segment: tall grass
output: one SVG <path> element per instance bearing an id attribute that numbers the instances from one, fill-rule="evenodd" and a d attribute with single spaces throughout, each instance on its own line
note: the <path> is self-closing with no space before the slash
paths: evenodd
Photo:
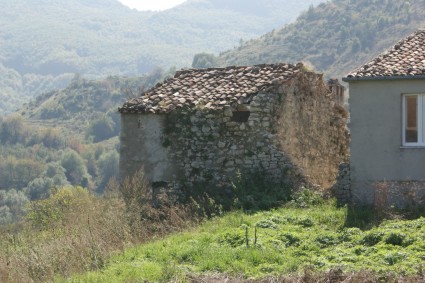
<path id="1" fill-rule="evenodd" d="M 143 174 L 139 173 L 132 178 L 127 179 L 121 187 L 115 182 L 110 182 L 105 196 L 100 198 L 94 196 L 84 189 L 71 187 L 59 189 L 53 192 L 48 199 L 32 202 L 28 208 L 28 214 L 23 222 L 4 228 L 0 231 L 0 282 L 39 282 L 52 281 L 56 276 L 67 277 L 76 273 L 100 269 L 104 267 L 106 261 L 111 255 L 123 252 L 127 248 L 136 244 L 155 238 L 162 237 L 168 233 L 188 227 L 193 223 L 190 212 L 190 207 L 174 204 L 164 196 L 159 196 L 154 200 L 151 190 L 144 181 Z M 153 203 L 158 200 L 162 201 L 160 207 L 154 208 Z"/>
<path id="2" fill-rule="evenodd" d="M 177 233 L 160 240 L 147 243 L 128 249 L 123 253 L 110 259 L 101 272 L 92 272 L 71 278 L 68 282 L 157 282 L 220 282 L 228 280 L 232 282 L 330 282 L 375 282 L 424 282 L 425 278 L 422 270 L 424 255 L 424 240 L 425 219 L 410 220 L 395 220 L 383 222 L 378 226 L 366 231 L 356 228 L 345 227 L 347 207 L 338 207 L 332 202 L 325 202 L 306 206 L 306 195 L 298 197 L 304 201 L 291 203 L 280 209 L 247 214 L 241 211 L 232 212 L 205 222 L 197 228 L 183 233 Z"/>

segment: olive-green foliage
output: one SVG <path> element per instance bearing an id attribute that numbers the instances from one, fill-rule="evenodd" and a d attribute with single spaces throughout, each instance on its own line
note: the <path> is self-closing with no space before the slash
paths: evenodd
<path id="1" fill-rule="evenodd" d="M 64 220 L 67 211 L 71 208 L 78 210 L 79 206 L 85 206 L 91 197 L 88 191 L 80 187 L 70 187 L 58 189 L 48 198 L 43 200 L 34 201 L 30 202 L 29 211 L 26 218 L 31 221 L 32 225 L 41 230 L 51 229 L 53 225 L 60 225 Z"/>
<path id="2" fill-rule="evenodd" d="M 129 78 L 109 77 L 105 79 L 91 81 L 75 76 L 70 86 L 65 90 L 46 93 L 19 112 L 23 115 L 14 114 L 0 119 L 0 189 L 5 191 L 14 188 L 25 193 L 28 198 L 33 200 L 48 197 L 51 189 L 72 184 L 81 185 L 90 189 L 102 192 L 110 178 L 116 177 L 118 160 L 116 152 L 120 122 L 120 117 L 116 110 L 131 89 L 139 95 L 138 87 L 149 87 L 159 79 L 163 78 L 165 74 L 158 71 L 154 74 L 149 74 L 139 78 Z M 99 124 L 109 126 L 108 131 L 94 127 L 90 128 L 97 138 L 89 139 L 85 145 L 82 141 L 84 130 L 89 125 Z M 64 109 L 61 114 L 53 119 L 43 116 L 46 109 Z M 95 120 L 107 121 L 100 124 Z M 94 139 L 97 145 L 90 144 Z M 12 218 L 17 220 L 20 215 Z"/>
<path id="3" fill-rule="evenodd" d="M 116 125 L 112 119 L 112 118 L 106 115 L 103 115 L 103 116 L 92 121 L 90 123 L 87 129 L 86 134 L 87 137 L 93 137 L 93 141 L 96 142 L 102 141 L 106 139 L 110 138 L 116 135 L 117 134 L 114 130 L 116 126 Z"/>
<path id="4" fill-rule="evenodd" d="M 0 190 L 0 225 L 9 224 L 18 220 L 24 215 L 25 211 L 25 206 L 28 201 L 28 199 L 22 191 L 18 191 L 13 189 L 7 191 L 3 190 Z"/>
<path id="5" fill-rule="evenodd" d="M 88 184 L 88 180 L 89 176 L 83 159 L 78 153 L 73 150 L 69 149 L 70 150 L 66 150 L 62 158 L 61 163 L 62 167 L 65 169 L 65 174 L 69 182 L 74 185 L 78 185 L 87 186 Z"/>
<path id="6" fill-rule="evenodd" d="M 204 222 L 200 227 L 192 231 L 175 235 L 127 250 L 122 254 L 110 259 L 103 270 L 74 277 L 69 282 L 83 281 L 94 282 L 103 281 L 107 282 L 150 281 L 163 282 L 170 278 L 181 278 L 182 282 L 190 282 L 186 276 L 201 278 L 213 272 L 241 279 L 252 278 L 258 279 L 273 276 L 277 277 L 302 272 L 306 267 L 319 272 L 337 268 L 344 272 L 369 272 L 369 279 L 377 278 L 375 282 L 388 279 L 391 273 L 395 279 L 399 276 L 414 275 L 421 271 L 424 252 L 425 219 L 386 221 L 368 231 L 345 227 L 347 207 L 339 208 L 332 202 L 324 202 L 317 205 L 311 205 L 307 208 L 295 205 L 248 215 L 243 212 L 233 212 L 219 218 Z M 411 240 L 406 245 L 402 245 L 407 237 Z M 308 282 L 323 282 L 321 281 L 304 281 Z M 174 268 L 167 270 L 170 265 Z M 309 222 L 307 226 L 301 224 Z M 134 268 L 143 266 L 147 268 Z"/>
<path id="7" fill-rule="evenodd" d="M 200 54 L 196 54 L 193 59 L 192 66 L 194 68 L 209 68 L 214 67 L 218 64 L 217 59 L 214 54 L 202 53 L 198 53 Z"/>
<path id="8" fill-rule="evenodd" d="M 20 158 L 17 158 L 13 156 L 2 156 L 0 164 L 0 187 L 5 189 L 10 188 L 14 188 L 21 189 L 25 187 L 30 181 L 36 178 L 43 172 L 45 165 L 41 162 L 25 156 Z"/>
<path id="9" fill-rule="evenodd" d="M 293 23 L 268 33 L 257 39 L 247 41 L 240 47 L 222 53 L 218 59 L 221 65 L 244 65 L 264 63 L 286 62 L 293 63 L 301 61 L 313 66 L 316 70 L 325 72 L 329 76 L 342 76 L 371 59 L 376 54 L 383 51 L 408 34 L 423 26 L 425 13 L 423 8 L 425 1 L 361 0 L 356 1 L 348 0 L 333 0 L 308 9 Z"/>
<path id="10" fill-rule="evenodd" d="M 103 189 L 111 178 L 113 178 L 118 179 L 119 165 L 119 155 L 117 151 L 116 150 L 112 150 L 107 152 L 106 152 L 101 155 L 100 156 L 97 162 L 97 166 L 99 169 L 99 173 L 101 177 L 99 188 Z"/>
<path id="11" fill-rule="evenodd" d="M 0 90 L 0 113 L 10 113 L 31 97 L 55 89 L 64 87 L 72 78 L 75 73 L 97 77 L 111 74 L 134 75 L 146 73 L 156 66 L 190 66 L 193 54 L 202 50 L 217 52 L 237 45 L 240 38 L 253 38 L 273 28 L 287 23 L 294 18 L 311 3 L 318 3 L 322 0 L 299 1 L 295 0 L 287 0 L 283 6 L 279 0 L 263 0 L 260 5 L 256 0 L 234 1 L 230 4 L 226 1 L 190 1 L 177 8 L 161 12 L 141 12 L 124 7 L 117 1 L 82 1 L 78 0 L 62 1 L 56 0 L 39 2 L 3 0 L 0 12 L 0 25 L 5 32 L 0 35 L 1 44 L 0 49 Z M 68 108 L 44 108 L 43 118 L 61 117 Z"/>
<path id="12" fill-rule="evenodd" d="M 2 121 L 0 121 L 0 141 L 3 143 L 15 144 L 19 142 L 21 142 L 25 140 L 25 134 L 27 134 L 24 130 L 23 118 L 21 115 L 15 113 L 15 114 L 11 115 L 7 117 Z"/>

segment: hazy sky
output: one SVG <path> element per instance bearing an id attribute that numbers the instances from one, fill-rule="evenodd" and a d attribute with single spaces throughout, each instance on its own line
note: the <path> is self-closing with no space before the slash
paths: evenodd
<path id="1" fill-rule="evenodd" d="M 134 8 L 140 10 L 165 10 L 173 7 L 186 1 L 187 0 L 117 0 L 119 1 L 123 4 L 130 7 L 130 8 Z"/>

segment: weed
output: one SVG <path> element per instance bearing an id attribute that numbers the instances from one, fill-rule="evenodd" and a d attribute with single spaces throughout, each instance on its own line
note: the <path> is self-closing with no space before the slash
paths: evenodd
<path id="1" fill-rule="evenodd" d="M 220 244 L 224 244 L 228 245 L 232 247 L 237 247 L 243 245 L 245 242 L 245 238 L 244 234 L 240 231 L 234 231 L 232 232 L 226 232 L 222 234 L 218 237 L 218 241 Z"/>
<path id="2" fill-rule="evenodd" d="M 261 220 L 255 224 L 256 227 L 263 228 L 273 229 L 277 229 L 277 226 L 273 221 L 269 220 Z"/>
<path id="3" fill-rule="evenodd" d="M 395 252 L 391 253 L 387 253 L 384 257 L 384 261 L 389 265 L 394 265 L 402 260 L 406 258 L 406 254 L 401 252 Z"/>
<path id="4" fill-rule="evenodd" d="M 300 245 L 301 241 L 301 239 L 297 236 L 293 234 L 289 233 L 286 233 L 279 235 L 279 239 L 285 244 L 285 248 L 286 247 L 294 246 L 297 247 Z"/>
<path id="5" fill-rule="evenodd" d="M 311 206 L 321 205 L 324 201 L 322 196 L 319 192 L 309 189 L 304 189 L 298 192 L 297 192 L 293 195 L 293 199 L 291 202 L 292 206 L 303 208 L 307 208 Z"/>
<path id="6" fill-rule="evenodd" d="M 334 235 L 326 234 L 322 234 L 324 235 L 320 235 L 315 238 L 315 242 L 317 243 L 320 248 L 324 248 L 338 244 L 339 241 L 338 240 Z"/>
<path id="7" fill-rule="evenodd" d="M 296 224 L 301 226 L 304 227 L 310 227 L 314 226 L 314 222 L 309 218 L 301 218 L 295 221 Z"/>
<path id="8" fill-rule="evenodd" d="M 373 246 L 379 243 L 382 239 L 384 234 L 383 232 L 372 231 L 367 233 L 366 234 L 362 239 L 360 243 L 366 246 Z"/>

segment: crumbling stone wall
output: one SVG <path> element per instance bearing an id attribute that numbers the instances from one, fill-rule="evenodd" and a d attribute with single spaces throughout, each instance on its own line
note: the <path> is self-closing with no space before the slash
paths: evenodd
<path id="1" fill-rule="evenodd" d="M 120 169 L 121 178 L 127 176 L 144 165 L 149 182 L 163 182 L 176 186 L 189 186 L 199 183 L 222 187 L 229 186 L 239 171 L 246 177 L 259 173 L 269 181 L 294 183 L 299 185 L 309 183 L 330 187 L 337 177 L 339 163 L 346 160 L 348 153 L 346 123 L 346 111 L 334 101 L 332 94 L 324 83 L 321 76 L 313 73 L 302 72 L 296 77 L 286 82 L 279 81 L 268 89 L 247 99 L 236 107 L 226 106 L 222 109 L 212 110 L 205 106 L 199 105 L 195 108 L 180 108 L 167 114 L 123 114 Z"/>
<path id="2" fill-rule="evenodd" d="M 257 173 L 265 174 L 266 179 L 271 181 L 280 182 L 283 176 L 292 176 L 291 182 L 302 182 L 301 178 L 297 175 L 298 169 L 294 167 L 289 158 L 280 148 L 279 142 L 276 136 L 274 117 L 281 95 L 264 93 L 253 97 L 249 105 L 240 105 L 235 109 L 228 106 L 221 110 L 210 110 L 201 107 L 193 110 L 185 110 L 168 114 L 163 138 L 165 146 L 170 147 L 171 158 L 184 169 L 184 174 L 181 179 L 185 184 L 192 185 L 198 183 L 204 183 L 224 187 L 230 184 L 238 172 L 245 175 Z"/>
<path id="3" fill-rule="evenodd" d="M 321 76 L 313 73 L 305 73 L 300 75 L 290 83 L 284 91 L 285 95 L 277 114 L 278 115 L 277 122 L 278 135 L 281 145 L 281 149 L 291 157 L 291 161 L 299 167 L 303 169 L 304 173 L 312 183 L 316 184 L 324 188 L 330 188 L 335 182 L 339 172 L 339 163 L 348 161 L 348 132 L 346 126 L 346 122 L 348 115 L 347 111 L 336 101 L 332 99 L 333 95 L 323 81 Z"/>

